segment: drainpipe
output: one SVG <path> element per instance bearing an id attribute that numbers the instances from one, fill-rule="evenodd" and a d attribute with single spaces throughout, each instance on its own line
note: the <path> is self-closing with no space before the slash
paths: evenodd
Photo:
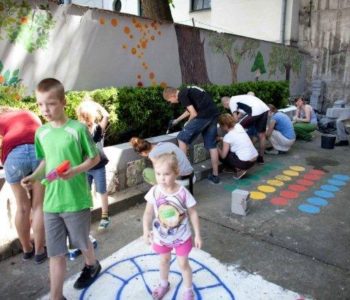
<path id="1" fill-rule="evenodd" d="M 288 0 L 283 0 L 282 3 L 282 19 L 281 38 L 281 42 L 284 46 L 285 42 L 285 38 L 286 22 L 287 5 Z"/>

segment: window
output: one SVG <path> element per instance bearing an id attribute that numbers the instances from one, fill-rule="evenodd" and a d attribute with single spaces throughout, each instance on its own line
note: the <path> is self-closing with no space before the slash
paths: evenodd
<path id="1" fill-rule="evenodd" d="M 211 0 L 191 0 L 191 10 L 194 11 L 210 9 L 211 7 Z"/>
<path id="2" fill-rule="evenodd" d="M 143 9 L 142 2 L 143 1 L 139 0 L 139 16 L 143 16 Z"/>
<path id="3" fill-rule="evenodd" d="M 113 5 L 113 10 L 117 12 L 120 12 L 122 7 L 122 5 L 121 0 L 114 0 Z"/>

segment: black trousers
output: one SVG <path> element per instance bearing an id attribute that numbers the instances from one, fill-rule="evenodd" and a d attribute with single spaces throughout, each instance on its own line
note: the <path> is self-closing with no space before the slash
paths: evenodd
<path id="1" fill-rule="evenodd" d="M 231 152 L 229 152 L 226 157 L 226 158 L 220 160 L 224 165 L 235 170 L 237 169 L 241 169 L 246 170 L 252 167 L 255 163 L 255 161 L 244 161 L 240 160 L 236 154 Z"/>

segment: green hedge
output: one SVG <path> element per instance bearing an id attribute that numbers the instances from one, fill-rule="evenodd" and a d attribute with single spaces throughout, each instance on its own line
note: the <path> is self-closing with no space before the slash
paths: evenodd
<path id="1" fill-rule="evenodd" d="M 110 113 L 110 122 L 107 132 L 105 144 L 111 145 L 128 141 L 132 135 L 136 135 L 142 137 L 147 137 L 159 135 L 165 133 L 169 120 L 179 115 L 183 110 L 180 105 L 172 106 L 162 99 L 162 87 L 152 87 L 142 88 L 126 87 L 116 88 L 112 87 L 90 91 L 69 91 L 66 93 L 67 101 L 66 112 L 69 117 L 75 118 L 75 109 L 87 93 L 97 102 L 104 106 Z M 251 82 L 239 83 L 231 85 L 206 85 L 202 87 L 211 94 L 223 112 L 219 99 L 223 96 L 229 96 L 245 94 L 249 91 L 253 91 L 257 96 L 265 102 L 274 104 L 277 108 L 284 107 L 288 103 L 289 91 L 289 87 L 288 82 L 282 81 L 275 82 L 269 81 L 267 82 Z M 25 97 L 18 101 L 21 91 L 16 91 L 16 87 L 11 88 L 0 86 L 0 105 L 9 105 L 22 108 L 27 108 L 39 114 L 34 97 Z"/>

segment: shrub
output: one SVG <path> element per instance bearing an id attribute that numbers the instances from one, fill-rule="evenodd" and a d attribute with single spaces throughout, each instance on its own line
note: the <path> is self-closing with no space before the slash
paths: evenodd
<path id="1" fill-rule="evenodd" d="M 75 119 L 75 110 L 86 94 L 90 95 L 95 101 L 103 105 L 110 114 L 109 124 L 105 141 L 106 146 L 128 141 L 134 135 L 142 137 L 147 137 L 159 135 L 165 133 L 169 120 L 180 115 L 183 111 L 180 105 L 173 106 L 162 99 L 162 87 L 149 87 L 145 88 L 123 87 L 119 88 L 112 87 L 90 91 L 68 91 L 66 94 L 67 103 L 66 112 L 69 117 Z M 205 90 L 209 92 L 222 111 L 223 111 L 220 101 L 222 96 L 232 96 L 242 94 L 253 91 L 255 95 L 267 103 L 272 103 L 278 108 L 284 107 L 288 103 L 289 89 L 288 82 L 282 81 L 275 82 L 271 81 L 264 82 L 261 81 L 257 82 L 247 82 L 228 85 L 206 85 L 202 86 Z M 20 100 L 19 99 L 23 94 L 23 90 L 19 87 L 0 86 L 0 105 L 9 105 L 21 108 L 26 108 L 31 110 L 38 114 L 39 112 L 34 97 L 25 97 Z"/>

